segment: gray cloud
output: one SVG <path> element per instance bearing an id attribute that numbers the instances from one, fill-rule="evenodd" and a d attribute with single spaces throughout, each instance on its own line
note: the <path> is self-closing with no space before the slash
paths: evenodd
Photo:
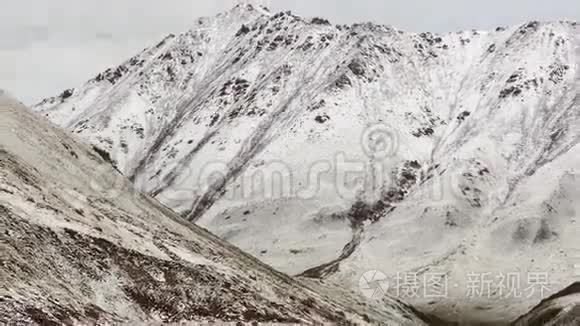
<path id="1" fill-rule="evenodd" d="M 53 95 L 65 88 L 77 85 L 105 68 L 116 64 L 170 33 L 178 33 L 189 28 L 197 17 L 212 15 L 233 7 L 239 0 L 52 0 L 0 0 L 0 87 L 8 89 L 27 103 L 32 103 L 44 97 Z M 263 0 L 245 1 L 268 4 L 273 11 L 291 10 L 300 16 L 321 16 L 329 19 L 334 23 L 346 24 L 368 21 L 390 25 L 409 31 L 426 31 L 441 32 L 465 29 L 488 29 L 501 25 L 517 24 L 530 20 L 557 20 L 561 19 L 580 20 L 580 0 L 489 0 L 485 1 L 451 0 L 347 0 Z"/>

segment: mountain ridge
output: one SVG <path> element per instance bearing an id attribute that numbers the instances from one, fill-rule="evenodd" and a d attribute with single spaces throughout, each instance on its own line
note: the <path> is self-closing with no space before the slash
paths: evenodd
<path id="1" fill-rule="evenodd" d="M 400 272 L 442 271 L 462 286 L 451 295 L 455 299 L 465 296 L 465 269 L 530 272 L 536 270 L 553 272 L 553 289 L 565 287 L 573 275 L 565 257 L 579 244 L 570 235 L 578 205 L 574 200 L 578 157 L 578 110 L 574 103 L 578 95 L 577 22 L 532 22 L 488 32 L 470 31 L 442 34 L 402 32 L 394 28 L 372 24 L 335 27 L 322 18 L 308 21 L 288 13 L 268 14 L 247 8 L 200 20 L 190 31 L 168 38 L 115 68 L 97 76 L 82 87 L 43 102 L 33 109 L 110 153 L 121 171 L 132 178 L 137 188 L 149 193 L 171 208 L 278 269 L 294 275 L 305 273 L 352 286 L 366 270 L 380 270 L 393 279 Z M 510 297 L 506 304 L 519 307 L 496 312 L 514 317 L 528 310 L 538 298 L 531 298 L 524 304 Z M 538 254 L 552 257 L 545 264 L 530 257 Z M 506 248 L 505 255 L 493 255 L 500 243 Z M 357 164 L 352 180 L 342 176 L 352 170 L 353 162 Z M 477 310 L 481 303 L 464 303 Z M 432 309 L 453 310 L 444 304 Z M 413 236 L 425 241 L 415 243 Z"/>
<path id="2" fill-rule="evenodd" d="M 0 92 L 0 217 L 3 261 L 0 283 L 0 322 L 10 324 L 26 324 L 52 325 L 82 323 L 101 323 L 262 322 L 275 322 L 317 324 L 325 322 L 367 324 L 373 322 L 388 321 L 398 325 L 424 324 L 411 307 L 395 299 L 385 298 L 383 307 L 368 308 L 358 304 L 356 294 L 342 295 L 342 303 L 338 304 L 327 294 L 321 295 L 300 282 L 274 270 L 203 229 L 185 221 L 153 199 L 134 191 L 130 183 L 93 149 L 75 140 L 66 133 L 31 112 L 20 103 Z"/>

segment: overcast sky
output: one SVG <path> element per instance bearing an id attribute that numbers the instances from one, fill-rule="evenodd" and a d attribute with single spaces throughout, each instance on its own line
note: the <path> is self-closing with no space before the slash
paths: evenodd
<path id="1" fill-rule="evenodd" d="M 168 33 L 178 33 L 187 29 L 196 17 L 212 15 L 233 7 L 240 0 L 0 0 L 0 87 L 9 90 L 27 104 L 31 104 L 45 97 L 54 95 L 66 88 L 77 86 L 106 68 L 118 64 L 142 49 L 153 44 Z M 321 16 L 329 19 L 334 23 L 351 23 L 369 21 L 391 25 L 404 30 L 442 32 L 466 29 L 487 29 L 502 25 L 518 24 L 530 20 L 555 20 L 566 19 L 580 21 L 580 0 L 350 0 L 274 0 L 260 2 L 268 5 L 273 11 L 290 10 L 301 16 Z"/>

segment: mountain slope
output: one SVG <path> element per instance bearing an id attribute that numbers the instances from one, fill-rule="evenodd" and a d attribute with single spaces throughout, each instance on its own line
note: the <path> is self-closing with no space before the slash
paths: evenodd
<path id="1" fill-rule="evenodd" d="M 519 318 L 514 322 L 514 326 L 542 326 L 546 325 L 557 326 L 571 326 L 580 324 L 580 283 L 575 283 L 564 290 L 546 299 L 527 314 Z"/>
<path id="2" fill-rule="evenodd" d="M 119 170 L 132 179 L 137 188 L 147 192 L 181 214 L 278 269 L 299 276 L 330 279 L 354 288 L 365 271 L 380 270 L 394 281 L 398 273 L 443 273 L 450 287 L 448 301 L 409 297 L 437 313 L 454 315 L 461 305 L 486 318 L 513 319 L 542 299 L 538 293 L 528 298 L 500 298 L 495 290 L 488 298 L 466 301 L 468 272 L 518 273 L 525 278 L 529 272 L 549 272 L 552 292 L 569 284 L 575 273 L 569 258 L 580 246 L 574 230 L 578 208 L 579 125 L 578 92 L 578 26 L 572 22 L 533 22 L 492 31 L 468 31 L 441 35 L 406 33 L 390 27 L 371 24 L 335 27 L 322 18 L 304 19 L 288 13 L 273 14 L 250 6 L 239 6 L 216 17 L 200 19 L 190 31 L 169 38 L 79 87 L 42 102 L 33 109 L 111 154 Z M 490 313 L 488 305 L 499 301 L 506 307 Z"/>
<path id="3" fill-rule="evenodd" d="M 2 254 L 0 289 L 0 323 L 10 324 L 35 323 L 45 325 L 55 325 L 75 323 L 164 322 L 196 321 L 221 322 L 225 321 L 314 323 L 331 322 L 339 323 L 389 321 L 398 325 L 422 323 L 407 306 L 390 298 L 381 309 L 356 311 L 316 293 L 290 278 L 273 270 L 203 230 L 186 222 L 154 200 L 134 191 L 128 182 L 95 150 L 77 142 L 65 133 L 31 113 L 19 103 L 0 92 L 0 215 Z"/>

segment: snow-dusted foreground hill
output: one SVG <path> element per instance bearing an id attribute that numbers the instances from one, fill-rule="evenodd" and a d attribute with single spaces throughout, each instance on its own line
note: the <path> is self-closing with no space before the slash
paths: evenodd
<path id="1" fill-rule="evenodd" d="M 315 293 L 298 282 L 268 267 L 205 231 L 183 220 L 154 200 L 133 191 L 129 183 L 95 150 L 74 140 L 64 132 L 31 113 L 19 103 L 0 94 L 0 219 L 2 254 L 0 269 L 0 324 L 7 325 L 29 324 L 54 325 L 78 323 L 172 322 L 191 321 L 223 322 L 227 321 L 313 323 L 360 323 L 385 321 L 397 325 L 424 324 L 408 306 L 391 299 L 384 301 L 385 305 L 374 309 L 355 304 L 356 296 L 341 296 L 341 305 L 328 296 Z"/>
<path id="2" fill-rule="evenodd" d="M 273 14 L 250 6 L 239 6 L 216 17 L 199 19 L 190 31 L 169 37 L 115 68 L 102 73 L 81 86 L 44 101 L 33 109 L 112 155 L 118 169 L 143 190 L 184 216 L 283 272 L 310 278 L 323 278 L 357 289 L 364 273 L 375 270 L 387 275 L 390 292 L 451 319 L 511 320 L 532 307 L 544 297 L 569 285 L 576 278 L 580 246 L 577 217 L 580 206 L 580 159 L 579 56 L 579 30 L 576 22 L 535 22 L 489 31 L 468 31 L 441 35 L 406 33 L 390 27 L 371 24 L 335 27 L 322 18 L 304 19 L 288 13 Z"/>

